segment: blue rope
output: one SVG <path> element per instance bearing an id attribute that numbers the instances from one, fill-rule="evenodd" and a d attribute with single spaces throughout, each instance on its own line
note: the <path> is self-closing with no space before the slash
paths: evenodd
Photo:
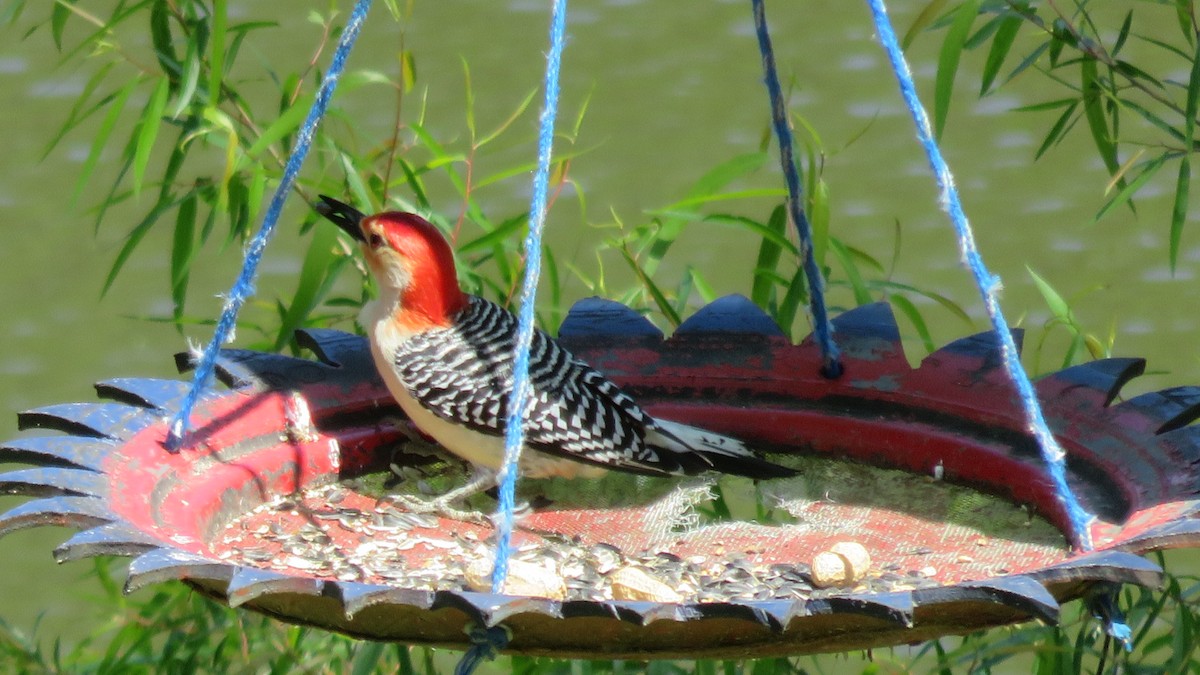
<path id="1" fill-rule="evenodd" d="M 810 291 L 810 310 L 813 322 L 813 335 L 821 351 L 823 363 L 822 373 L 830 379 L 841 375 L 843 369 L 825 303 L 823 277 L 814 256 L 811 227 L 801 204 L 801 190 L 798 172 L 793 152 L 794 141 L 788 121 L 785 103 L 779 81 L 771 42 L 766 21 L 763 0 L 752 0 L 754 19 L 771 105 L 773 126 L 780 146 L 780 161 L 788 192 L 787 204 L 790 217 L 797 230 L 803 267 Z"/>
<path id="2" fill-rule="evenodd" d="M 916 125 L 919 139 L 924 148 L 940 189 L 939 202 L 950 217 L 958 238 L 961 253 L 973 275 L 1001 347 L 1004 366 L 1017 389 L 1025 412 L 1027 428 L 1036 438 L 1059 500 L 1065 508 L 1070 522 L 1072 543 L 1083 551 L 1091 551 L 1092 543 L 1088 526 L 1093 516 L 1083 509 L 1067 483 L 1065 469 L 1065 453 L 1059 445 L 1047 425 L 1034 389 L 1020 362 L 1020 356 L 999 304 L 998 295 L 1001 285 L 999 277 L 992 275 L 985 266 L 976 246 L 971 228 L 964 212 L 950 171 L 933 136 L 926 112 L 917 95 L 910 71 L 899 45 L 882 0 L 867 0 L 872 12 L 879 38 L 890 60 L 903 97 Z"/>
<path id="3" fill-rule="evenodd" d="M 1106 634 L 1114 639 L 1128 651 L 1132 651 L 1132 631 L 1119 607 L 1118 596 L 1122 585 L 1115 583 L 1103 583 L 1094 585 L 1085 596 L 1085 602 L 1091 614 L 1100 621 Z"/>
<path id="4" fill-rule="evenodd" d="M 454 671 L 455 675 L 470 675 L 485 660 L 493 660 L 499 652 L 507 645 L 511 638 L 511 634 L 509 630 L 501 626 L 496 626 L 489 628 L 475 626 L 466 630 L 472 644 L 462 656 Z"/>
<path id="5" fill-rule="evenodd" d="M 506 577 L 514 522 L 513 517 L 517 465 L 524 438 L 524 413 L 530 392 L 529 369 L 530 347 L 534 328 L 536 291 L 540 274 L 542 238 L 545 220 L 551 156 L 559 90 L 559 75 L 565 38 L 565 23 L 567 0 L 554 0 L 550 33 L 550 46 L 545 74 L 543 103 L 540 118 L 537 164 L 533 180 L 528 233 L 525 244 L 525 267 L 520 302 L 519 320 L 513 367 L 514 383 L 508 404 L 505 440 L 505 458 L 500 475 L 499 494 L 496 518 L 497 540 L 492 583 L 493 592 L 500 593 Z"/>
<path id="6" fill-rule="evenodd" d="M 248 245 L 241 273 L 228 294 L 213 337 L 197 363 L 192 384 L 179 410 L 171 420 L 166 446 L 169 451 L 176 452 L 186 444 L 193 409 L 212 376 L 221 345 L 231 340 L 236 321 L 237 314 L 247 298 L 254 294 L 254 281 L 258 265 L 281 212 L 285 200 L 305 159 L 317 126 L 324 114 L 345 64 L 346 59 L 358 36 L 371 4 L 371 0 L 358 0 L 350 16 L 306 120 L 300 129 L 280 183 L 275 191 L 259 231 Z"/>

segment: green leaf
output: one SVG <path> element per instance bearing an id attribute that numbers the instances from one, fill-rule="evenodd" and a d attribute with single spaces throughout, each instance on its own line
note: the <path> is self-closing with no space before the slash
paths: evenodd
<path id="1" fill-rule="evenodd" d="M 178 58 L 174 50 L 172 34 L 170 28 L 170 8 L 168 0 L 153 0 L 150 13 L 151 41 L 161 68 L 164 73 L 171 74 L 178 72 Z"/>
<path id="2" fill-rule="evenodd" d="M 357 642 L 350 675 L 371 675 L 379 671 L 384 664 L 382 657 L 386 644 L 379 642 Z"/>
<path id="3" fill-rule="evenodd" d="M 170 201 L 160 201 L 129 233 L 113 263 L 102 287 L 101 292 L 102 297 L 108 292 L 123 266 L 132 252 L 138 245 L 158 219 L 170 206 Z"/>
<path id="4" fill-rule="evenodd" d="M 876 280 L 871 283 L 871 287 L 881 289 L 888 293 L 889 297 L 895 296 L 897 290 L 909 294 L 922 296 L 934 301 L 957 318 L 961 320 L 968 329 L 974 329 L 974 322 L 961 306 L 944 295 L 907 284 L 886 280 Z"/>
<path id="5" fill-rule="evenodd" d="M 521 213 L 503 222 L 498 226 L 477 238 L 467 242 L 458 247 L 458 253 L 465 255 L 482 252 L 502 244 L 507 241 L 518 231 L 527 225 L 528 220 L 527 214 Z"/>
<path id="6" fill-rule="evenodd" d="M 799 250 L 786 235 L 786 226 L 777 229 L 769 223 L 765 225 L 751 218 L 726 214 L 714 214 L 704 218 L 703 222 L 731 225 L 738 229 L 747 231 L 756 237 L 764 240 L 795 257 L 799 257 Z M 786 216 L 786 205 L 780 205 L 771 213 L 774 220 L 776 211 L 783 209 Z"/>
<path id="7" fill-rule="evenodd" d="M 1058 143 L 1065 135 L 1074 124 L 1075 119 L 1074 117 L 1075 111 L 1078 105 L 1077 101 L 1071 104 L 1058 118 L 1039 147 L 1035 154 L 1035 159 L 1039 158 L 1051 147 Z"/>
<path id="8" fill-rule="evenodd" d="M 818 179 L 812 189 L 806 194 L 808 202 L 807 214 L 810 226 L 813 250 L 812 255 L 819 268 L 824 268 L 830 237 L 829 229 L 830 217 L 830 204 L 829 185 L 822 179 Z"/>
<path id="9" fill-rule="evenodd" d="M 792 335 L 792 328 L 800 311 L 801 304 L 808 300 L 807 287 L 803 268 L 798 266 L 793 275 L 783 299 L 779 303 L 775 318 L 779 325 L 790 338 Z"/>
<path id="10" fill-rule="evenodd" d="M 752 284 L 751 299 L 756 305 L 765 310 L 769 308 L 775 283 L 773 276 L 783 249 L 774 238 L 761 238 Z M 787 224 L 786 211 L 785 206 L 781 205 L 775 208 L 766 226 L 768 230 L 781 237 Z"/>
<path id="11" fill-rule="evenodd" d="M 1128 182 L 1106 203 L 1102 207 L 1094 217 L 1095 222 L 1099 220 L 1113 209 L 1130 201 L 1134 194 L 1151 178 L 1155 175 L 1169 157 L 1165 152 L 1157 157 L 1143 164 L 1140 172 L 1134 180 Z"/>
<path id="12" fill-rule="evenodd" d="M 981 97 L 988 92 L 1003 65 L 1023 22 L 1020 16 L 1014 14 L 1000 18 L 998 27 L 992 41 L 981 78 L 981 84 L 979 94 Z"/>
<path id="13" fill-rule="evenodd" d="M 189 41 L 182 66 L 182 80 L 176 96 L 176 103 L 170 114 L 171 118 L 177 118 L 190 104 L 198 86 L 203 58 L 200 48 L 201 36 L 198 31 Z"/>
<path id="14" fill-rule="evenodd" d="M 71 13 L 71 6 L 75 4 L 75 0 L 56 0 L 52 8 L 50 21 L 52 37 L 56 47 L 60 52 L 62 49 L 62 36 L 66 21 Z"/>
<path id="15" fill-rule="evenodd" d="M 955 12 L 955 16 L 943 42 L 938 61 L 935 90 L 934 121 L 935 135 L 940 139 L 949 111 L 954 82 L 961 54 L 972 25 L 977 16 L 980 0 L 967 0 Z"/>
<path id="16" fill-rule="evenodd" d="M 304 325 L 306 319 L 322 298 L 328 291 L 341 267 L 349 258 L 336 253 L 338 230 L 332 227 L 317 227 L 312 230 L 312 238 L 301 267 L 296 290 L 283 317 L 274 345 L 275 350 L 280 350 L 290 342 L 296 329 Z"/>
<path id="17" fill-rule="evenodd" d="M 181 322 L 185 303 L 191 263 L 195 253 L 196 197 L 192 192 L 181 201 L 177 210 L 176 223 L 173 240 L 171 259 L 171 280 L 173 307 L 173 316 L 178 326 L 182 328 Z"/>
<path id="18" fill-rule="evenodd" d="M 110 93 L 84 110 L 85 105 L 89 102 L 95 91 L 111 71 L 116 62 L 110 62 L 103 65 L 91 76 L 81 92 L 66 119 L 44 148 L 41 159 L 45 160 L 66 134 L 108 104 L 116 94 Z"/>
<path id="19" fill-rule="evenodd" d="M 1192 67 L 1189 79 L 1184 114 L 1184 128 L 1183 133 L 1189 145 L 1181 159 L 1173 205 L 1169 244 L 1169 264 L 1173 274 L 1176 267 L 1183 227 L 1187 217 L 1191 171 L 1190 170 L 1190 158 L 1193 140 L 1196 132 L 1196 117 L 1200 104 L 1200 41 L 1197 41 L 1196 50 L 1192 57 Z"/>
<path id="20" fill-rule="evenodd" d="M 1190 145 L 1191 142 L 1185 138 L 1182 132 L 1171 125 L 1157 114 L 1147 109 L 1131 99 L 1123 98 L 1119 100 L 1123 107 L 1132 110 L 1145 120 L 1173 138 L 1178 142 L 1185 145 Z"/>
<path id="21" fill-rule="evenodd" d="M 871 303 L 873 301 L 868 288 L 855 261 L 855 257 L 843 243 L 836 239 L 830 239 L 831 249 L 842 266 L 854 295 L 856 304 L 860 306 Z"/>
<path id="22" fill-rule="evenodd" d="M 312 104 L 315 95 L 309 94 L 301 97 L 274 120 L 258 137 L 246 152 L 249 157 L 257 159 L 269 147 L 292 133 L 303 123 Z"/>
<path id="23" fill-rule="evenodd" d="M 1027 265 L 1026 268 L 1047 306 L 1055 318 L 1068 325 L 1074 325 L 1075 321 L 1068 304 L 1052 286 Z"/>
<path id="24" fill-rule="evenodd" d="M 411 51 L 407 50 L 403 50 L 400 54 L 400 84 L 402 92 L 406 93 L 410 92 L 415 85 L 417 77 L 415 63 L 415 59 Z"/>
<path id="25" fill-rule="evenodd" d="M 924 318 L 914 304 L 902 295 L 894 294 L 887 296 L 888 302 L 903 313 L 913 325 L 917 332 L 927 353 L 931 353 L 937 348 Z"/>
<path id="26" fill-rule="evenodd" d="M 216 106 L 222 99 L 221 93 L 225 68 L 227 29 L 227 0 L 213 0 L 211 13 L 212 21 L 212 34 L 209 40 L 209 76 L 208 87 L 209 105 Z"/>
<path id="27" fill-rule="evenodd" d="M 946 4 L 948 0 L 932 0 L 922 9 L 906 32 L 901 42 L 902 49 L 906 51 L 919 33 L 929 27 L 940 14 L 943 8 Z"/>
<path id="28" fill-rule="evenodd" d="M 1176 186 L 1176 191 L 1173 204 L 1169 243 L 1169 263 L 1172 275 L 1175 271 L 1178 258 L 1183 227 L 1186 221 L 1189 198 L 1189 190 L 1191 173 L 1190 168 L 1190 155 L 1184 155 L 1181 160 Z"/>
<path id="29" fill-rule="evenodd" d="M 1129 10 L 1126 15 L 1110 53 L 1114 57 L 1120 52 L 1128 38 L 1131 29 L 1133 10 Z"/>
<path id="30" fill-rule="evenodd" d="M 667 319 L 672 327 L 678 327 L 681 322 L 681 318 L 659 288 L 653 281 L 650 276 L 629 251 L 627 247 L 621 247 L 621 252 L 624 258 L 636 275 L 644 290 L 648 292 L 658 309 Z"/>
<path id="31" fill-rule="evenodd" d="M 1184 38 L 1190 45 L 1194 45 L 1196 41 L 1195 29 L 1193 24 L 1194 20 L 1194 13 L 1193 0 L 1175 0 L 1176 19 Z"/>
<path id="32" fill-rule="evenodd" d="M 1052 43 L 1052 40 L 1047 40 L 1033 50 L 1009 73 L 1005 79 L 1006 82 L 1012 80 L 1030 67 L 1037 63 L 1042 54 L 1046 52 Z"/>
<path id="33" fill-rule="evenodd" d="M 537 93 L 537 90 L 531 90 L 507 118 L 503 121 L 492 131 L 476 142 L 476 147 L 483 147 L 507 130 L 528 108 Z"/>
<path id="34" fill-rule="evenodd" d="M 691 278 L 693 287 L 703 303 L 708 304 L 717 299 L 716 292 L 712 286 L 694 266 L 688 265 L 687 272 Z"/>
<path id="35" fill-rule="evenodd" d="M 100 126 L 95 133 L 87 156 L 81 168 L 71 200 L 72 205 L 76 204 L 84 187 L 89 180 L 118 120 L 120 119 L 129 98 L 141 80 L 136 78 L 131 80 L 120 90 L 116 93 Z"/>
<path id="36" fill-rule="evenodd" d="M 767 158 L 767 152 L 756 152 L 738 156 L 720 164 L 707 172 L 693 184 L 685 200 L 665 207 L 662 211 L 670 215 L 662 220 L 660 227 L 644 262 L 644 269 L 650 276 L 656 271 L 658 264 L 674 243 L 688 222 L 698 219 L 698 214 L 691 210 L 685 210 L 681 213 L 674 213 L 680 206 L 705 203 L 712 200 L 714 195 L 732 182 L 762 167 Z"/>
<path id="37" fill-rule="evenodd" d="M 1110 175 L 1115 175 L 1119 168 L 1116 143 L 1110 130 L 1104 107 L 1103 85 L 1098 76 L 1096 59 L 1085 55 L 1081 62 L 1081 90 L 1083 94 L 1084 114 L 1096 148 Z"/>
<path id="38" fill-rule="evenodd" d="M 161 124 L 169 92 L 169 81 L 165 78 L 160 78 L 158 84 L 149 101 L 140 121 L 137 135 L 132 168 L 133 178 L 133 190 L 135 195 L 140 192 L 148 162 Z"/>

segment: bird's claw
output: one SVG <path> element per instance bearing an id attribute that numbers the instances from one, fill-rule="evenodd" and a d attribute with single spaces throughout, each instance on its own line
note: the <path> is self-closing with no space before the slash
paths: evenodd
<path id="1" fill-rule="evenodd" d="M 451 505 L 453 499 L 447 499 L 443 496 L 433 499 L 424 499 L 411 495 L 396 495 L 391 498 L 395 503 L 414 513 L 437 515 L 459 521 L 484 525 L 489 523 L 488 517 L 480 512 L 461 509 Z"/>

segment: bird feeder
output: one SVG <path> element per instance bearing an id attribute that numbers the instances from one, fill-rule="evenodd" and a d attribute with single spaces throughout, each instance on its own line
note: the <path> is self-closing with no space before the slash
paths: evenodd
<path id="1" fill-rule="evenodd" d="M 0 460 L 36 465 L 0 475 L 0 490 L 34 497 L 0 516 L 0 534 L 36 525 L 68 525 L 80 530 L 54 552 L 60 562 L 98 555 L 130 556 L 127 590 L 178 579 L 216 601 L 366 639 L 465 648 L 469 628 L 503 626 L 511 633 L 507 653 L 598 658 L 741 658 L 841 651 L 907 643 L 1034 619 L 1055 622 L 1062 604 L 1113 584 L 1156 585 L 1163 572 L 1140 554 L 1197 544 L 1198 437 L 1189 423 L 1200 415 L 1200 388 L 1180 387 L 1115 402 L 1123 385 L 1144 371 L 1142 359 L 1103 359 L 1054 372 L 1035 383 L 1046 417 L 1067 454 L 1070 485 L 1097 520 L 1089 526 L 1096 550 L 1074 554 L 1063 536 L 1069 524 L 1044 471 L 991 333 L 962 338 L 909 365 L 889 305 L 866 305 L 834 319 L 846 371 L 838 380 L 821 377 L 819 351 L 809 340 L 793 345 L 770 318 L 741 296 L 728 296 L 701 309 L 668 337 L 629 307 L 594 298 L 575 305 L 558 332 L 564 345 L 622 386 L 654 415 L 737 437 L 801 474 L 776 480 L 605 478 L 595 487 L 525 481 L 528 511 L 519 522 L 509 585 L 498 595 L 479 585 L 491 561 L 491 525 L 409 512 L 395 495 L 454 480 L 455 467 L 414 431 L 379 380 L 363 338 L 330 330 L 304 330 L 297 335 L 313 360 L 242 350 L 224 350 L 217 371 L 228 390 L 207 393 L 196 409 L 194 447 L 172 455 L 163 449 L 168 419 L 187 391 L 186 382 L 116 378 L 95 386 L 106 402 L 53 405 L 20 414 L 20 427 L 65 433 L 21 438 L 0 445 Z"/>

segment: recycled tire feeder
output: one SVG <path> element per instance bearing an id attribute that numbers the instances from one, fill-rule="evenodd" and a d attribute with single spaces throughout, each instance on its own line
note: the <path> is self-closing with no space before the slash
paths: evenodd
<path id="1" fill-rule="evenodd" d="M 424 517 L 381 524 L 377 499 L 358 492 L 358 479 L 406 456 L 388 451 L 409 435 L 373 366 L 363 338 L 327 329 L 298 334 L 317 360 L 238 350 L 224 350 L 218 372 L 228 391 L 208 393 L 196 411 L 196 447 L 172 456 L 163 449 L 167 419 L 187 390 L 186 382 L 116 378 L 95 386 L 106 402 L 54 405 L 20 414 L 20 427 L 53 429 L 68 434 L 16 439 L 0 446 L 0 460 L 38 465 L 0 475 L 0 489 L 35 497 L 0 516 L 0 534 L 38 525 L 68 525 L 81 529 L 54 552 L 59 562 L 97 555 L 130 556 L 128 590 L 178 578 L 217 601 L 364 638 L 466 648 L 469 627 L 503 625 L 511 632 L 510 653 L 623 658 L 761 657 L 867 648 L 911 642 L 1029 619 L 1056 620 L 1060 604 L 1113 584 L 1156 585 L 1162 571 L 1139 554 L 1200 543 L 1196 519 L 1200 436 L 1189 423 L 1200 415 L 1200 387 L 1173 388 L 1113 403 L 1123 385 L 1144 370 L 1141 359 L 1104 359 L 1062 370 L 1036 382 L 1047 418 L 1067 453 L 1071 485 L 1098 519 L 1090 528 L 1098 550 L 1072 556 L 1059 533 L 1048 543 L 1010 529 L 1001 536 L 886 502 L 887 489 L 860 485 L 844 494 L 808 494 L 792 512 L 796 523 L 774 526 L 720 523 L 656 533 L 654 508 L 537 508 L 521 522 L 516 549 L 535 552 L 554 543 L 665 560 L 714 575 L 717 588 L 783 569 L 793 575 L 767 592 L 752 584 L 730 594 L 686 595 L 676 602 L 615 600 L 569 594 L 562 600 L 468 591 L 458 580 L 440 587 L 426 573 L 431 567 L 460 565 L 464 541 L 482 541 L 489 528 Z M 962 338 L 909 366 L 888 305 L 861 306 L 834 319 L 847 370 L 835 381 L 819 376 L 820 354 L 810 341 L 792 345 L 769 317 L 740 296 L 728 296 L 701 309 L 667 339 L 637 312 L 598 298 L 578 303 L 560 329 L 561 342 L 619 383 L 657 416 L 703 426 L 805 463 L 809 480 L 826 466 L 865 467 L 934 490 L 964 485 L 1028 507 L 1062 532 L 1067 526 L 1005 375 L 991 333 Z M 848 538 L 865 545 L 874 560 L 869 580 L 855 588 L 814 590 L 803 566 L 817 552 Z M 344 561 L 323 565 L 288 553 L 300 533 L 327 558 Z M 366 563 L 383 542 L 395 563 L 389 576 Z M 379 526 L 364 533 L 343 523 L 355 512 Z"/>

